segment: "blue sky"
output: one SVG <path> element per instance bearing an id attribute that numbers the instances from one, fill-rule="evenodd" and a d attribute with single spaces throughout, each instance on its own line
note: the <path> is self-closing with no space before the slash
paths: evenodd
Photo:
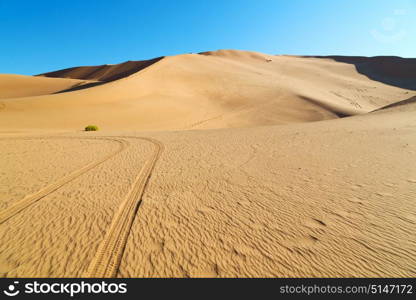
<path id="1" fill-rule="evenodd" d="M 407 57 L 416 57 L 416 0 L 330 0 L 197 0 L 111 0 L 66 1 L 48 0 L 27 1 L 11 0 L 0 0 L 0 73 L 35 74 L 74 66 L 118 63 L 128 60 L 146 59 L 164 55 L 171 55 L 220 49 L 234 49 L 251 50 L 274 54 L 331 55 L 395 55 Z"/>

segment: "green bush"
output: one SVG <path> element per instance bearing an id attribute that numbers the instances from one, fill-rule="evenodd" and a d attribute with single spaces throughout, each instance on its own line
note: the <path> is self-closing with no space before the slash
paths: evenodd
<path id="1" fill-rule="evenodd" d="M 85 127 L 85 131 L 97 131 L 99 130 L 98 126 L 94 125 L 89 125 Z"/>

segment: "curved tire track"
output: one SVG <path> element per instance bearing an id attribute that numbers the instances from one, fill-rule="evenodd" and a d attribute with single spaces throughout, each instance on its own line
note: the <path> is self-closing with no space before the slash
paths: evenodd
<path id="1" fill-rule="evenodd" d="M 53 192 L 57 190 L 64 185 L 74 180 L 85 173 L 101 164 L 115 156 L 126 149 L 129 145 L 129 142 L 121 139 L 107 138 L 95 138 L 98 140 L 108 140 L 117 142 L 121 146 L 116 151 L 106 156 L 98 161 L 88 164 L 80 169 L 77 170 L 35 193 L 25 197 L 14 204 L 8 207 L 4 210 L 0 212 L 0 224 L 4 223 L 7 220 L 20 212 Z M 21 138 L 24 139 L 34 139 L 32 138 Z"/>
<path id="2" fill-rule="evenodd" d="M 100 245 L 96 254 L 90 264 L 85 276 L 96 278 L 108 278 L 115 277 L 118 271 L 127 241 L 135 217 L 141 203 L 143 194 L 152 172 L 164 148 L 162 143 L 154 139 L 141 137 L 128 137 L 123 136 L 123 138 L 132 138 L 144 140 L 153 144 L 155 148 L 153 155 L 145 164 L 137 176 L 126 198 L 119 208 L 113 219 L 109 229 Z"/>

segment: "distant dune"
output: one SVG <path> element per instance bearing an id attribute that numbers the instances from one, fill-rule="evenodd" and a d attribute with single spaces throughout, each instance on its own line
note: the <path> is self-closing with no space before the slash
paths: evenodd
<path id="1" fill-rule="evenodd" d="M 354 65 L 331 58 L 324 59 L 307 57 L 275 56 L 254 52 L 231 50 L 221 50 L 197 54 L 181 55 L 150 60 L 92 67 L 77 67 L 43 74 L 29 79 L 45 82 L 49 79 L 53 88 L 36 90 L 27 85 L 21 85 L 19 93 L 26 99 L 8 98 L 1 100 L 2 112 L 0 128 L 44 128 L 79 129 L 89 123 L 95 123 L 106 129 L 171 130 L 264 126 L 324 120 L 365 113 L 404 99 L 416 94 L 414 91 L 383 83 L 360 73 Z M 56 87 L 57 79 L 48 77 L 59 77 L 90 81 L 74 82 L 65 86 Z M 394 74 L 394 59 L 389 66 L 389 76 L 398 82 L 402 77 L 400 72 Z M 0 94 L 7 95 L 7 87 L 0 90 Z M 399 69 L 403 66 L 402 60 L 396 63 Z"/>
<path id="2" fill-rule="evenodd" d="M 416 58 L 406 58 L 391 56 L 363 57 L 357 56 L 316 56 L 314 57 L 332 59 L 339 62 L 353 64 L 356 68 L 358 72 L 367 76 L 371 79 L 383 82 L 384 83 L 413 90 L 416 90 L 416 85 L 415 81 L 416 75 Z"/>
<path id="3" fill-rule="evenodd" d="M 274 56 L 256 52 L 220 50 L 109 66 L 79 67 L 34 76 L 0 75 L 0 250 L 0 277 L 378 277 L 416 277 L 416 102 L 414 59 L 394 58 Z M 88 124 L 99 125 L 99 132 L 82 132 Z"/>
<path id="4" fill-rule="evenodd" d="M 112 65 L 91 66 L 79 67 L 75 67 L 52 72 L 44 73 L 36 76 L 58 78 L 67 78 L 89 80 L 100 81 L 107 82 L 119 79 L 130 75 L 134 73 L 138 72 L 143 69 L 162 59 L 162 57 L 149 60 L 139 61 L 128 61 L 120 64 Z"/>
<path id="5" fill-rule="evenodd" d="M 403 100 L 398 102 L 396 102 L 378 109 L 374 111 L 390 110 L 397 109 L 407 110 L 411 108 L 409 107 L 415 107 L 416 105 L 416 97 L 411 97 L 413 98 Z"/>
<path id="6" fill-rule="evenodd" d="M 59 78 L 53 79 L 29 76 L 8 74 L 0 74 L 0 99 L 9 98 L 14 98 L 34 96 L 43 95 L 53 94 L 58 92 L 76 87 L 82 86 L 90 82 L 85 80 L 63 79 Z"/>

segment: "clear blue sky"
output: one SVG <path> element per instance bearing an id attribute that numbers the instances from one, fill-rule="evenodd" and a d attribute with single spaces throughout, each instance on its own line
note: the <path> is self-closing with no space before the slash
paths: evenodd
<path id="1" fill-rule="evenodd" d="M 128 60 L 139 60 L 160 56 L 220 49 L 233 49 L 252 50 L 273 54 L 330 55 L 395 55 L 407 57 L 416 57 L 416 0 L 267 0 L 84 0 L 39 0 L 35 1 L 11 0 L 0 0 L 0 73 L 35 74 L 73 66 L 117 63 Z"/>

